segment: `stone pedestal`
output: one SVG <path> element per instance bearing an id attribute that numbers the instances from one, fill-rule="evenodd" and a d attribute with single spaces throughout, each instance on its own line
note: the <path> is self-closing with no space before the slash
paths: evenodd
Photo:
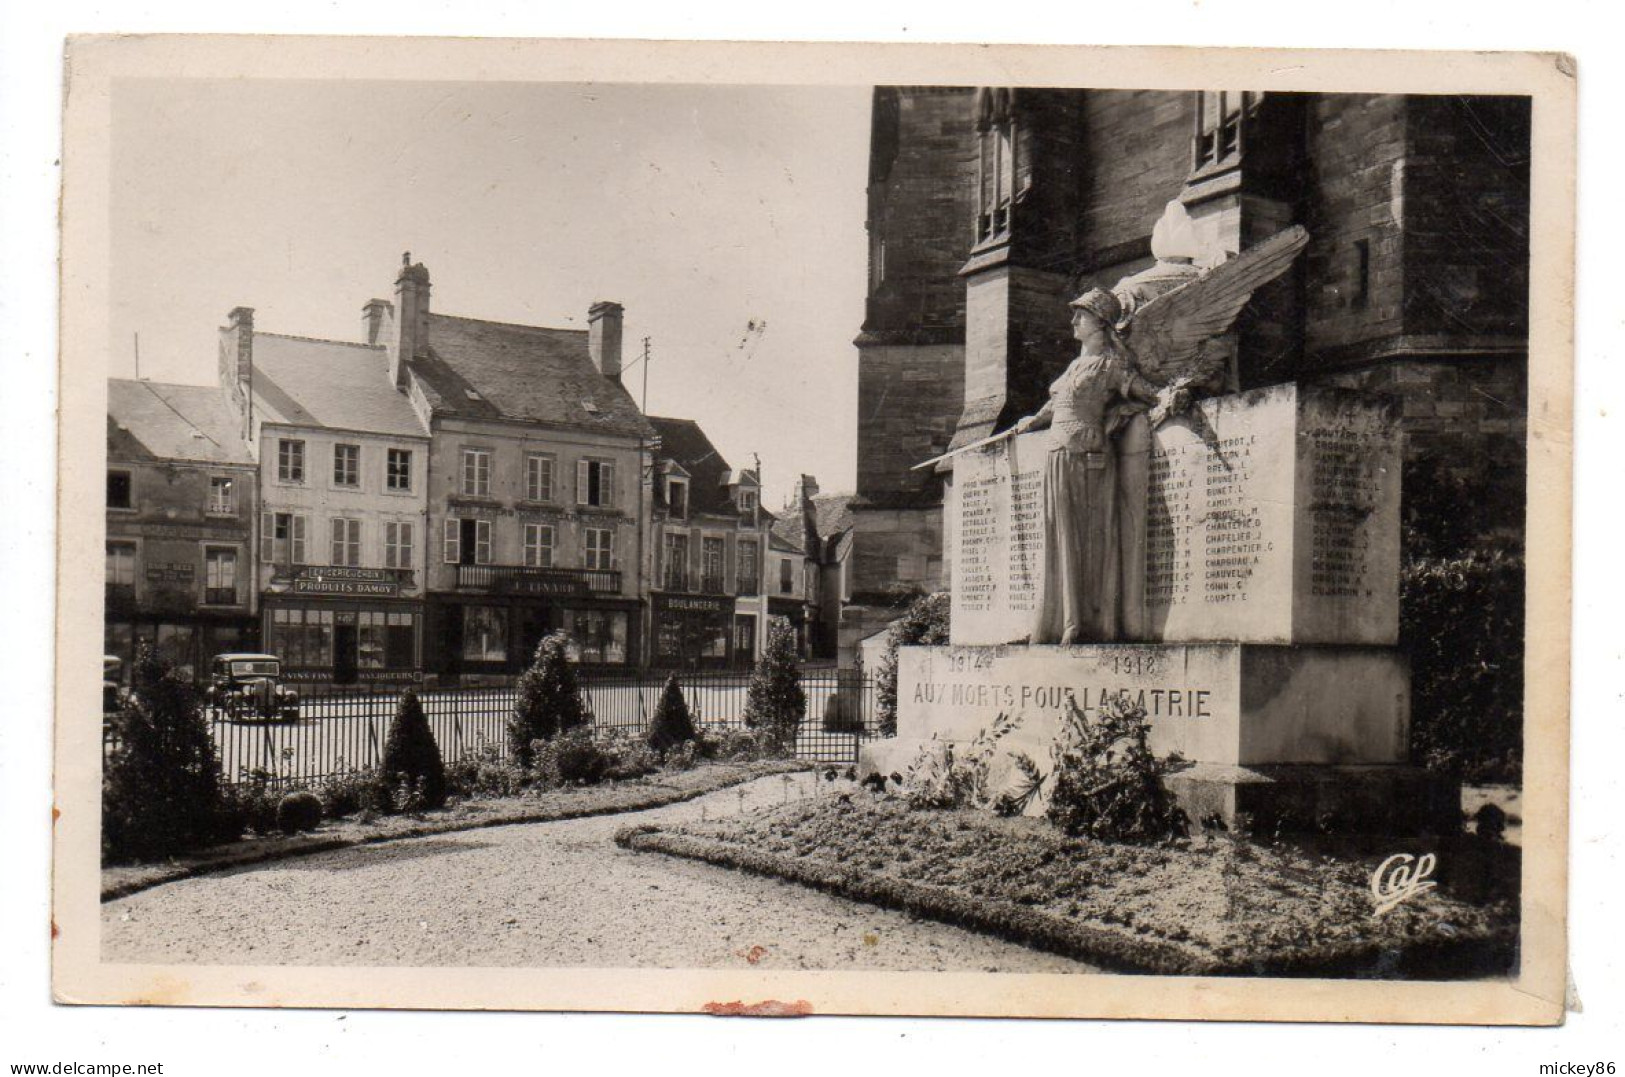
<path id="1" fill-rule="evenodd" d="M 1288 385 L 1202 401 L 1192 414 L 1155 430 L 1148 457 L 1122 464 L 1119 472 L 1146 483 L 1142 525 L 1125 536 L 1126 594 L 1144 594 L 1144 605 L 1123 619 L 1143 629 L 1144 641 L 1076 646 L 1026 645 L 1044 571 L 1042 476 L 1048 434 L 1026 434 L 1003 446 L 957 457 L 947 509 L 952 601 L 951 646 L 900 651 L 897 738 L 864 746 L 860 770 L 903 775 L 921 751 L 970 741 L 1002 714 L 1021 719 L 1018 729 L 1000 742 L 990 775 L 996 788 L 1014 781 L 1012 753 L 1027 754 L 1045 771 L 1069 699 L 1088 717 L 1120 692 L 1145 707 L 1154 753 L 1182 761 L 1169 783 L 1193 819 L 1251 820 L 1257 826 L 1314 827 L 1330 821 L 1341 829 L 1389 833 L 1454 830 L 1459 816 L 1455 786 L 1408 765 L 1410 687 L 1408 666 L 1398 650 L 1401 437 L 1389 402 L 1362 393 Z"/>

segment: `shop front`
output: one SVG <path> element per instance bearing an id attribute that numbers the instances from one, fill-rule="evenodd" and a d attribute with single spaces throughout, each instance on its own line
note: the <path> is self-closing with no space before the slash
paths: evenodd
<path id="1" fill-rule="evenodd" d="M 509 677 L 529 667 L 543 638 L 558 632 L 567 636 L 569 659 L 585 666 L 623 668 L 635 663 L 639 602 L 635 599 L 592 595 L 579 581 L 562 574 L 553 577 L 513 575 L 479 594 L 431 594 L 428 605 L 430 659 L 427 667 L 442 678 L 463 681 L 484 676 Z"/>
<path id="2" fill-rule="evenodd" d="M 410 583 L 410 570 L 306 566 L 300 569 L 291 578 L 276 580 L 262 598 L 264 650 L 282 659 L 284 675 L 289 680 L 338 684 L 377 683 L 412 683 L 420 679 L 422 648 L 423 602 L 401 594 Z"/>
<path id="3" fill-rule="evenodd" d="M 109 611 L 104 628 L 104 654 L 121 659 L 119 675 L 122 683 L 128 683 L 139 645 L 145 643 L 153 647 L 160 658 L 174 666 L 181 676 L 192 680 L 208 669 L 209 661 L 217 654 L 258 649 L 259 625 L 248 616 L 220 613 L 165 614 L 161 612 Z"/>
<path id="4" fill-rule="evenodd" d="M 654 644 L 653 665 L 664 669 L 725 669 L 734 667 L 737 648 L 734 597 L 725 595 L 656 593 L 651 596 Z"/>

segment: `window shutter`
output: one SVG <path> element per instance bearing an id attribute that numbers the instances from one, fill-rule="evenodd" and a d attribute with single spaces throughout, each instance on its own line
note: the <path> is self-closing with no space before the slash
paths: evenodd
<path id="1" fill-rule="evenodd" d="M 274 538 L 275 518 L 273 513 L 263 511 L 261 522 L 260 558 L 262 562 L 268 565 L 274 563 Z"/>
<path id="2" fill-rule="evenodd" d="M 443 561 L 447 564 L 457 564 L 460 560 L 460 521 L 456 518 L 448 517 L 443 520 Z"/>
<path id="3" fill-rule="evenodd" d="M 583 459 L 577 461 L 577 478 L 576 505 L 589 505 L 590 484 L 589 471 L 589 462 Z"/>
<path id="4" fill-rule="evenodd" d="M 475 560 L 476 564 L 489 564 L 491 560 L 490 537 L 490 522 L 486 520 L 476 520 L 476 539 Z"/>
<path id="5" fill-rule="evenodd" d="M 607 507 L 613 507 L 616 503 L 615 468 L 613 463 L 602 463 L 600 467 L 600 479 L 601 491 L 600 504 Z"/>
<path id="6" fill-rule="evenodd" d="M 293 564 L 303 565 L 307 563 L 306 552 L 306 531 L 307 517 L 303 515 L 292 515 L 290 522 L 290 558 Z"/>

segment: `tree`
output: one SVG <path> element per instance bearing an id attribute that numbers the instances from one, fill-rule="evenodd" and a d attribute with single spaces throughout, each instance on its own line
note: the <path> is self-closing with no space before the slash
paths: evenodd
<path id="1" fill-rule="evenodd" d="M 386 741 L 379 776 L 379 802 L 385 811 L 440 808 L 444 803 L 446 795 L 446 776 L 442 758 L 417 693 L 409 690 L 401 696 Z"/>
<path id="2" fill-rule="evenodd" d="M 216 752 L 196 690 L 147 644 L 142 643 L 132 673 L 133 693 L 112 721 L 117 746 L 104 770 L 102 839 L 104 854 L 116 858 L 162 855 L 237 836 L 240 832 L 226 809 Z"/>
<path id="3" fill-rule="evenodd" d="M 770 626 L 764 652 L 753 670 L 748 690 L 745 713 L 746 724 L 765 733 L 776 754 L 789 755 L 794 749 L 797 731 L 807 701 L 800 683 L 795 632 L 786 621 L 776 621 Z"/>
<path id="4" fill-rule="evenodd" d="M 676 674 L 671 674 L 668 678 L 657 706 L 648 739 L 651 748 L 662 755 L 697 737 L 689 709 L 680 687 Z"/>
<path id="5" fill-rule="evenodd" d="M 899 647 L 905 645 L 938 645 L 949 643 L 950 596 L 946 593 L 920 596 L 908 606 L 901 617 L 890 625 L 878 671 L 876 687 L 878 715 L 882 734 L 889 737 L 896 734 Z"/>
<path id="6" fill-rule="evenodd" d="M 567 656 L 568 638 L 560 632 L 542 639 L 532 664 L 520 678 L 515 709 L 508 726 L 509 747 L 513 756 L 522 766 L 530 767 L 534 761 L 531 746 L 532 741 L 550 739 L 558 733 L 588 724 L 590 719 L 575 671 Z"/>

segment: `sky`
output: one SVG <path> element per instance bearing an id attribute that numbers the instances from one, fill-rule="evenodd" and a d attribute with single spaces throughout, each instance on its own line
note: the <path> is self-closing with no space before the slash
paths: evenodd
<path id="1" fill-rule="evenodd" d="M 648 412 L 696 419 L 735 467 L 759 453 L 770 506 L 780 506 L 801 472 L 816 475 L 825 492 L 853 489 L 855 471 L 857 334 L 863 317 L 869 88 L 645 86 L 641 85 L 167 79 L 118 81 L 113 94 L 110 376 L 133 377 L 138 335 L 141 377 L 162 381 L 210 384 L 215 378 L 218 329 L 233 306 L 253 307 L 258 331 L 359 340 L 362 305 L 371 297 L 390 298 L 403 251 L 429 267 L 437 312 L 525 324 L 585 329 L 587 308 L 598 299 L 623 303 L 628 389 L 642 396 L 641 339 L 649 336 Z"/>

